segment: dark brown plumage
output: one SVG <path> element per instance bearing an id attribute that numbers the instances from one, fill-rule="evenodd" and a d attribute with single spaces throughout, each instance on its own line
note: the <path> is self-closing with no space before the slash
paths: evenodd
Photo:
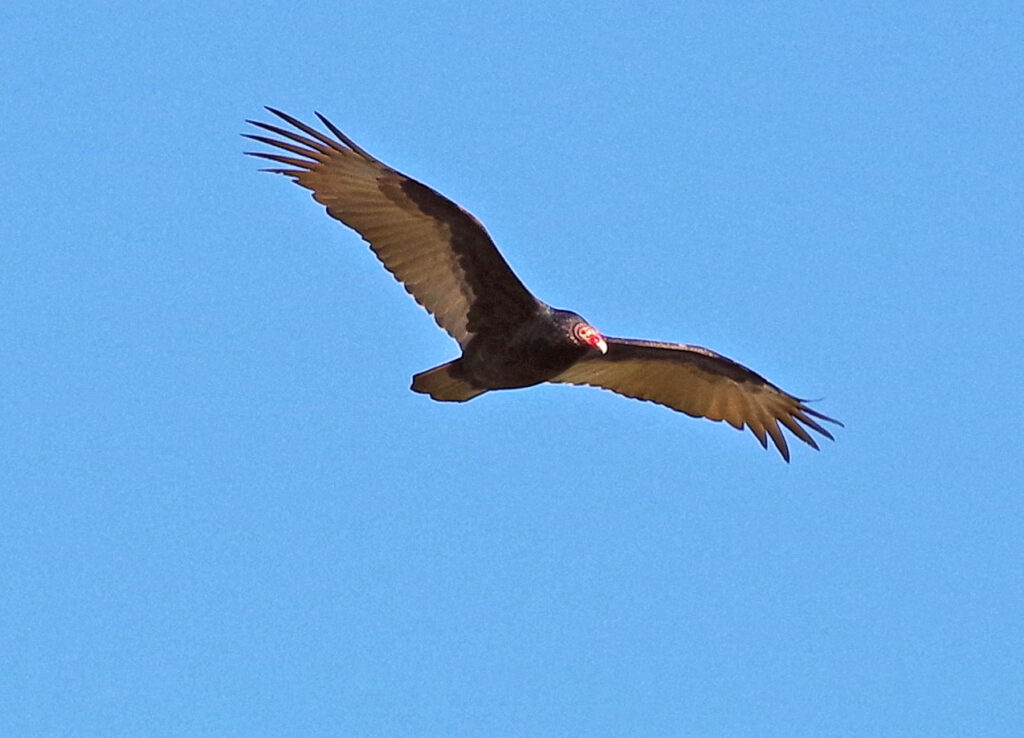
<path id="1" fill-rule="evenodd" d="M 247 152 L 282 165 L 266 171 L 283 174 L 310 190 L 330 215 L 359 233 L 386 267 L 406 289 L 462 347 L 462 357 L 414 376 L 412 389 L 442 401 L 464 401 L 490 390 L 523 387 L 549 382 L 598 386 L 629 397 L 655 402 L 697 417 L 727 422 L 738 429 L 748 426 L 765 448 L 769 437 L 787 462 L 790 454 L 780 423 L 811 447 L 819 448 L 807 428 L 833 439 L 817 420 L 839 424 L 735 361 L 698 346 L 604 337 L 577 314 L 552 308 L 534 297 L 512 271 L 477 218 L 432 189 L 396 171 L 369 155 L 318 112 L 317 116 L 335 139 L 275 109 L 267 109 L 300 132 L 253 120 L 248 122 L 271 135 L 244 134 L 286 153 Z"/>

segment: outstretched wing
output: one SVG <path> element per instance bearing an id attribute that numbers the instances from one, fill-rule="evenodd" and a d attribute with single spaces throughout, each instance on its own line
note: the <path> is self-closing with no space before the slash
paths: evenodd
<path id="1" fill-rule="evenodd" d="M 746 367 L 707 349 L 695 346 L 628 339 L 606 338 L 608 352 L 603 355 L 592 352 L 552 380 L 554 382 L 597 386 L 623 395 L 664 405 L 692 416 L 727 422 L 738 430 L 747 425 L 766 449 L 769 436 L 784 459 L 789 462 L 789 449 L 779 424 L 785 426 L 798 438 L 816 449 L 818 445 L 803 425 L 833 440 L 832 436 L 816 419 L 842 425 L 837 421 L 808 407 L 803 400 L 790 395 Z"/>
<path id="2" fill-rule="evenodd" d="M 388 269 L 435 319 L 438 324 L 464 347 L 475 333 L 500 333 L 534 315 L 539 304 L 504 260 L 482 224 L 474 216 L 429 187 L 393 169 L 368 154 L 320 114 L 316 114 L 335 139 L 279 111 L 266 108 L 302 133 L 255 121 L 247 122 L 275 136 L 243 135 L 288 153 L 246 152 L 285 165 L 268 171 L 285 175 L 312 192 L 314 199 L 326 207 L 328 214 L 358 232 Z"/>

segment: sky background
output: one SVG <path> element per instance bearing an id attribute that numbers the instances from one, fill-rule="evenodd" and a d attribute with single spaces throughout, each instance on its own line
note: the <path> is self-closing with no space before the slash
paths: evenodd
<path id="1" fill-rule="evenodd" d="M 0 7 L 0 216 L 0 734 L 14 736 L 1011 736 L 1024 732 L 1024 453 L 1020 439 L 1024 341 L 1024 10 L 1019 3 L 587 3 L 538 3 L 3 3 Z M 381 268 L 361 241 L 284 178 L 259 173 L 240 132 L 270 104 L 308 121 L 318 109 L 375 156 L 447 194 L 482 219 L 518 274 L 542 300 L 580 312 L 604 333 L 703 344 L 740 361 L 847 425 L 818 453 L 800 444 L 788 466 L 748 434 L 592 389 L 549 386 L 487 395 L 464 405 L 436 403 L 407 390 L 411 375 L 456 356 L 457 347 Z"/>

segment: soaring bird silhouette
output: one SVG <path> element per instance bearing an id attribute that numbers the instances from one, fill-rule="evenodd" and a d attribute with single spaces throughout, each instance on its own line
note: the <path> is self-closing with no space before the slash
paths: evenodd
<path id="1" fill-rule="evenodd" d="M 577 313 L 553 308 L 533 296 L 513 272 L 479 220 L 438 192 L 375 159 L 319 113 L 315 114 L 334 138 L 276 109 L 266 108 L 296 131 L 257 121 L 247 121 L 273 136 L 242 134 L 287 153 L 246 152 L 284 166 L 265 170 L 292 178 L 326 208 L 329 215 L 359 233 L 387 269 L 461 346 L 462 356 L 414 376 L 411 389 L 440 401 L 463 402 L 490 390 L 526 387 L 544 382 L 597 386 L 626 396 L 661 404 L 692 416 L 727 422 L 737 429 L 748 427 L 765 449 L 769 437 L 787 463 L 790 453 L 779 423 L 808 445 L 819 448 L 807 428 L 834 439 L 818 420 L 842 425 L 733 360 L 698 346 L 603 336 Z"/>

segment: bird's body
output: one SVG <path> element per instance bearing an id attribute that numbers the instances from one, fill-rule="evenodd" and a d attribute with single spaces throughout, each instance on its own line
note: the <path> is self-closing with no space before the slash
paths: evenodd
<path id="1" fill-rule="evenodd" d="M 462 357 L 451 365 L 450 374 L 463 380 L 471 387 L 481 392 L 488 390 L 522 388 L 553 380 L 595 348 L 574 339 L 574 328 L 589 326 L 580 316 L 569 311 L 554 309 L 538 301 L 538 312 L 529 319 L 514 326 L 507 334 L 493 335 L 482 333 L 475 336 L 465 346 Z M 414 382 L 412 389 L 430 394 L 423 384 L 418 385 Z"/>
<path id="2" fill-rule="evenodd" d="M 330 215 L 361 234 L 385 266 L 462 347 L 460 358 L 416 375 L 411 388 L 441 401 L 464 401 L 490 390 L 527 387 L 544 382 L 593 385 L 635 398 L 659 403 L 696 417 L 724 420 L 739 429 L 748 426 L 764 447 L 769 436 L 787 462 L 790 454 L 779 423 L 816 449 L 817 445 L 804 426 L 832 439 L 816 419 L 837 423 L 747 368 L 710 350 L 696 346 L 604 337 L 578 314 L 550 307 L 533 296 L 508 266 L 478 219 L 432 189 L 376 160 L 318 113 L 335 139 L 283 113 L 267 108 L 302 133 L 255 121 L 250 123 L 277 136 L 246 135 L 293 155 L 254 153 L 285 166 L 268 170 L 290 176 L 324 206 Z"/>

